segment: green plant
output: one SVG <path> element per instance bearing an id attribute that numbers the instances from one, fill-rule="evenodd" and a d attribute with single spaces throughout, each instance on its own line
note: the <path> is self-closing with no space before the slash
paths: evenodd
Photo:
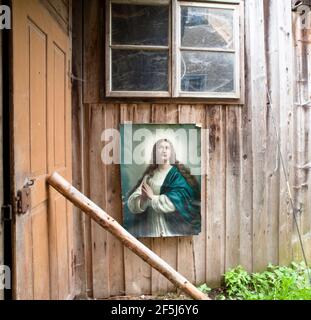
<path id="1" fill-rule="evenodd" d="M 242 266 L 238 266 L 237 268 L 229 270 L 225 275 L 226 290 L 229 297 L 230 298 L 234 297 L 237 299 L 242 299 L 244 298 L 244 294 L 248 289 L 249 284 L 251 280 L 251 278 L 249 274 L 244 270 Z"/>
<path id="2" fill-rule="evenodd" d="M 211 287 L 210 289 L 206 284 L 202 284 L 204 285 L 199 286 L 198 289 L 205 294 L 207 294 L 211 291 Z"/>
<path id="3" fill-rule="evenodd" d="M 307 271 L 306 266 L 302 263 L 292 263 L 289 267 L 269 265 L 266 271 L 259 273 L 254 273 L 250 274 L 240 266 L 237 267 L 226 272 L 224 276 L 226 293 L 226 297 L 229 299 L 250 300 L 311 300 L 311 288 L 307 276 Z"/>

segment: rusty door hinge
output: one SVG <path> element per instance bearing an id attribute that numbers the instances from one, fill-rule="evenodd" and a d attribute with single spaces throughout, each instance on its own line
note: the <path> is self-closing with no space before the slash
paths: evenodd
<path id="1" fill-rule="evenodd" d="M 16 203 L 17 205 L 17 213 L 22 215 L 26 214 L 31 207 L 31 191 L 30 187 L 26 186 L 28 187 L 23 187 L 22 189 L 17 191 Z"/>

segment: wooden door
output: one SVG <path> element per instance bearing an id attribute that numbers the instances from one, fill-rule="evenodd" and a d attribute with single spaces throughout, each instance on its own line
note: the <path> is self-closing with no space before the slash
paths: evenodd
<path id="1" fill-rule="evenodd" d="M 24 214 L 19 214 L 15 207 L 13 239 L 14 243 L 13 262 L 14 271 L 13 288 L 13 294 L 16 299 L 66 299 L 72 297 L 73 291 L 73 242 L 72 207 L 63 197 L 46 185 L 46 177 L 55 170 L 71 181 L 71 116 L 70 61 L 71 57 L 70 38 L 39 0 L 13 0 L 12 6 L 13 22 L 13 143 L 14 169 L 14 195 L 25 186 L 30 185 L 31 195 L 30 209 Z"/>

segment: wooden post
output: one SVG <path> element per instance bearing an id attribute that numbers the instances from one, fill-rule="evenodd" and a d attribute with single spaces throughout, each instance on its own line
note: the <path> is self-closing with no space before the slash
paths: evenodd
<path id="1" fill-rule="evenodd" d="M 70 201 L 93 219 L 97 223 L 115 236 L 127 247 L 146 262 L 152 267 L 157 270 L 181 290 L 194 299 L 199 300 L 209 300 L 209 298 L 199 290 L 185 278 L 152 251 L 139 241 L 123 228 L 120 224 L 94 203 L 75 188 L 61 176 L 55 172 L 48 178 L 48 183 Z"/>

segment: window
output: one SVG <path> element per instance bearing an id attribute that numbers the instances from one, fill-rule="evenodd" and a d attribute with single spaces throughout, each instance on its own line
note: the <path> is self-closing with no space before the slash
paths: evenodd
<path id="1" fill-rule="evenodd" d="M 159 0 L 110 0 L 107 5 L 107 28 L 108 34 L 106 44 L 106 95 L 112 97 L 184 97 L 227 98 L 238 99 L 240 95 L 240 50 L 239 1 L 195 1 Z"/>

